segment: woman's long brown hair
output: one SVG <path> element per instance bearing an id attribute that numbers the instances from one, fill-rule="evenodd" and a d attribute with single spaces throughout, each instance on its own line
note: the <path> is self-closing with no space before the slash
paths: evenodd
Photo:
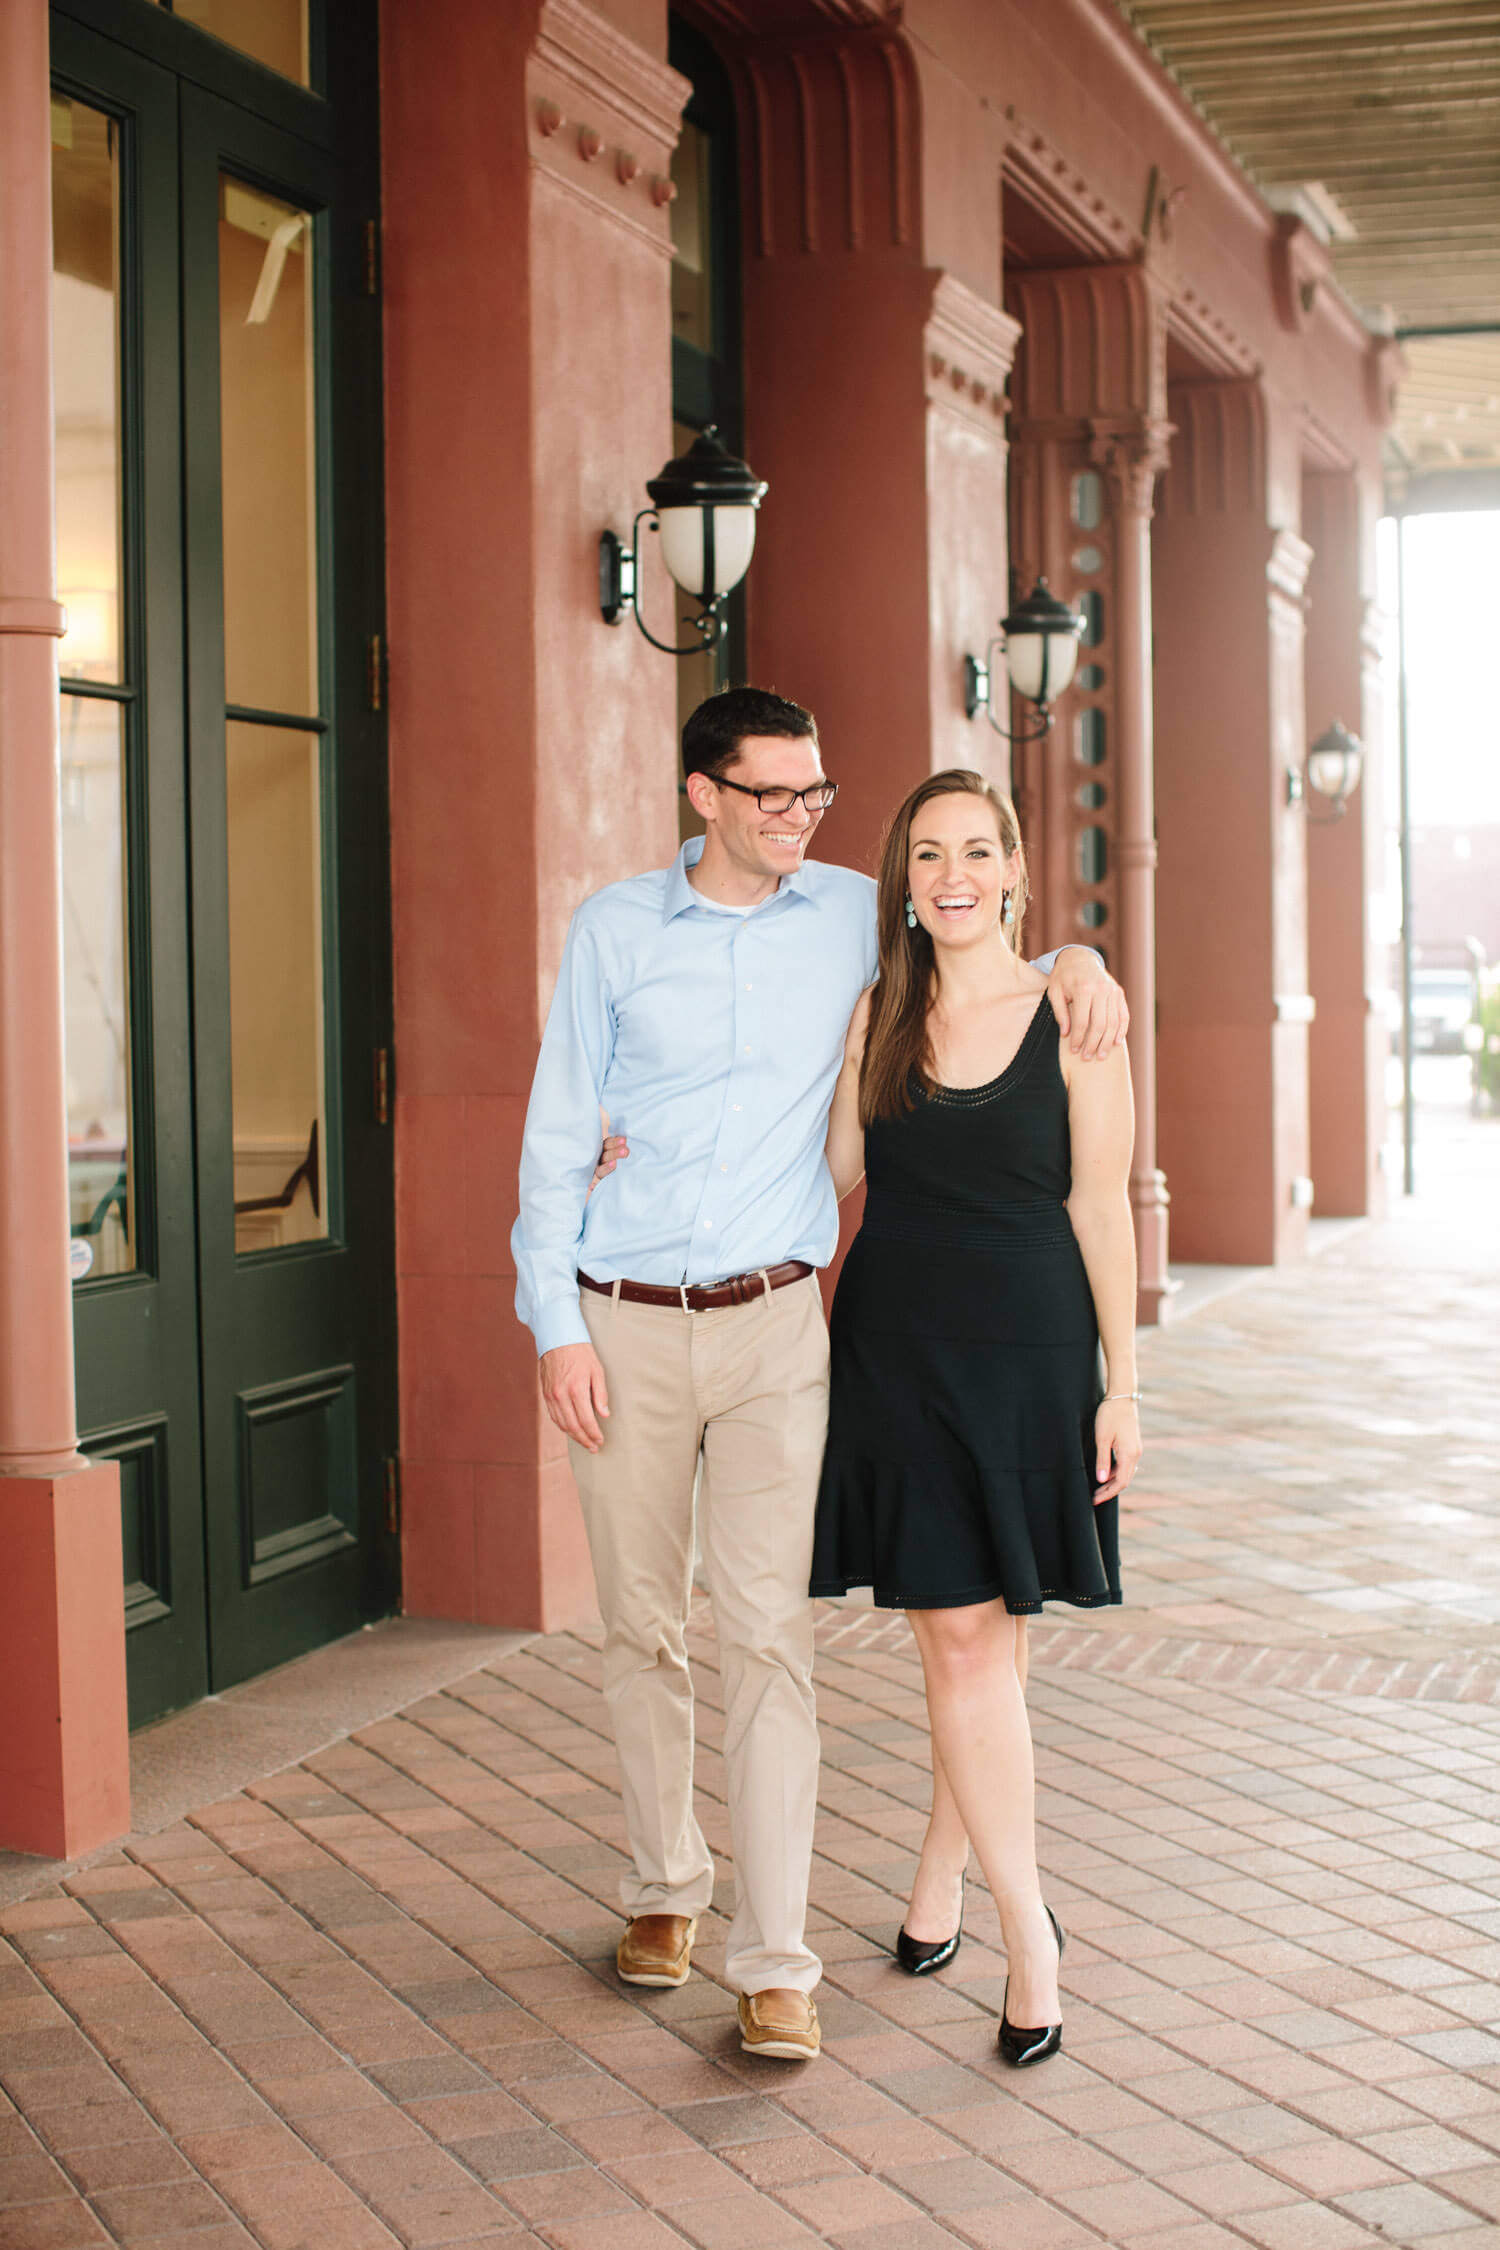
<path id="1" fill-rule="evenodd" d="M 930 1080 L 933 1074 L 928 1018 L 935 985 L 934 947 L 923 925 L 909 929 L 905 915 L 911 830 L 917 812 L 936 797 L 961 794 L 984 798 L 995 814 L 1004 857 L 1021 848 L 1017 816 L 1011 800 L 974 769 L 948 769 L 931 775 L 912 791 L 893 816 L 882 842 L 877 889 L 878 980 L 872 990 L 870 1015 L 861 1068 L 859 1102 L 861 1123 L 866 1127 L 874 1118 L 900 1115 L 913 1106 L 910 1082 L 914 1074 Z M 1001 926 L 1001 937 L 1019 953 L 1028 886 L 1024 857 L 1013 897 L 1014 921 L 1009 933 Z"/>

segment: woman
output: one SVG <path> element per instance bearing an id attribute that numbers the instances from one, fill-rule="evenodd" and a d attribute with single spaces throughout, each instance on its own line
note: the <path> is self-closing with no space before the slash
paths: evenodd
<path id="1" fill-rule="evenodd" d="M 908 1610 L 923 1664 L 933 1743 L 934 1801 L 898 1957 L 918 1974 L 957 1951 L 965 1863 L 971 1842 L 997 1905 L 1009 1963 L 999 2051 L 1023 2067 L 1061 2046 L 1057 1980 L 1062 1931 L 1043 1901 L 1036 1867 L 1033 1751 L 1024 1697 L 1025 1619 L 1050 1598 L 1087 1606 L 1118 1602 L 1117 1503 L 1141 1456 L 1134 1346 L 1135 1259 L 1127 1185 L 1134 1127 L 1124 1046 L 1102 1062 L 1080 1063 L 1060 1037 L 1040 977 L 1018 954 L 1027 882 L 1014 807 L 979 774 L 955 768 L 924 780 L 895 814 L 883 848 L 878 887 L 879 976 L 852 1019 L 830 1118 L 827 1157 L 841 1198 L 868 1172 L 866 1214 L 842 1270 L 833 1308 L 830 1424 L 815 1530 L 812 1593 L 831 1596 L 870 1584 L 876 1603 Z"/>

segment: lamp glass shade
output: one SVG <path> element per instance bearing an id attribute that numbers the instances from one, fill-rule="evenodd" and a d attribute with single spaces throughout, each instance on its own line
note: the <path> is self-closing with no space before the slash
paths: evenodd
<path id="1" fill-rule="evenodd" d="M 1340 722 L 1335 722 L 1312 744 L 1307 757 L 1307 776 L 1310 786 L 1321 796 L 1342 804 L 1358 785 L 1362 767 L 1362 745 Z"/>
<path id="2" fill-rule="evenodd" d="M 1053 702 L 1070 683 L 1077 663 L 1078 642 L 1075 630 L 1060 631 L 1023 631 L 1006 635 L 1005 654 L 1011 685 L 1017 694 L 1037 704 Z"/>
<path id="3" fill-rule="evenodd" d="M 1071 681 L 1076 664 L 1079 640 L 1086 626 L 1083 614 L 1070 609 L 1052 594 L 1044 577 L 1038 579 L 1031 593 L 1002 620 L 1007 666 L 1013 691 L 1042 708 L 1049 706 Z"/>
<path id="4" fill-rule="evenodd" d="M 673 580 L 690 597 L 708 603 L 726 594 L 745 576 L 754 550 L 757 510 L 752 504 L 671 506 L 658 504 L 658 520 L 662 558 Z M 710 517 L 713 525 L 711 574 L 708 565 L 706 529 Z"/>

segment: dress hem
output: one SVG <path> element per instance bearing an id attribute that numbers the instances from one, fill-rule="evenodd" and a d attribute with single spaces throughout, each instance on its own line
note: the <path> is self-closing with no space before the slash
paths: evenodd
<path id="1" fill-rule="evenodd" d="M 990 1586 L 925 1597 L 871 1587 L 873 1606 L 889 1609 L 938 1609 L 967 1607 L 1001 1598 L 1010 1616 L 1040 1615 L 1046 1601 L 1061 1601 L 1080 1608 L 1123 1606 L 1123 1593 L 1117 1590 L 1088 1593 L 1046 1588 L 1035 1599 L 1011 1601 L 999 1585 Z M 839 1599 L 856 1589 L 872 1585 L 868 1579 L 852 1578 L 844 1582 L 816 1581 L 809 1588 L 811 1599 Z"/>

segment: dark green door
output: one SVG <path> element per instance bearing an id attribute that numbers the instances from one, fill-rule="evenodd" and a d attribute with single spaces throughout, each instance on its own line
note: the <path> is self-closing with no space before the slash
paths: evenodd
<path id="1" fill-rule="evenodd" d="M 385 1522 L 385 1462 L 395 1449 L 384 746 L 380 708 L 379 327 L 371 274 L 375 121 L 367 67 L 346 77 L 339 113 L 156 9 L 114 6 L 109 25 L 137 30 L 132 43 L 54 15 L 60 575 L 76 628 L 63 645 L 64 820 L 72 785 L 87 813 L 68 934 L 70 1118 L 80 1419 L 86 1451 L 119 1457 L 124 1474 L 131 1714 L 140 1720 L 315 1646 L 392 1607 L 394 1553 Z M 364 140 L 350 126 L 362 89 L 370 104 Z"/>

